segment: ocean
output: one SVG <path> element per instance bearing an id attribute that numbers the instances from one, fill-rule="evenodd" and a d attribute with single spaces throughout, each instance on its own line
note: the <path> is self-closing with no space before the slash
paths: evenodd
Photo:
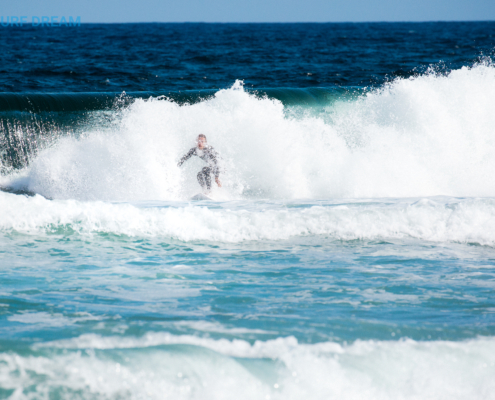
<path id="1" fill-rule="evenodd" d="M 34 399 L 281 399 L 380 399 L 495 399 L 495 22 L 294 24 L 83 24 L 77 27 L 0 26 L 0 399 Z M 196 156 L 176 166 L 201 132 L 219 154 L 221 188 L 213 184 L 213 201 L 190 201 L 201 190 L 195 176 L 205 164 Z"/>

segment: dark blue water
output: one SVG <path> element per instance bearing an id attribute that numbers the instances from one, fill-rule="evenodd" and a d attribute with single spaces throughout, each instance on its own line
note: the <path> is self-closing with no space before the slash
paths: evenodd
<path id="1" fill-rule="evenodd" d="M 454 399 L 492 399 L 495 392 L 495 260 L 495 69 L 492 56 L 495 45 L 495 22 L 448 23 L 286 24 L 93 24 L 70 28 L 0 27 L 0 398 L 17 399 Z M 200 190 L 195 174 L 205 165 L 195 156 L 179 168 L 176 163 L 192 147 L 199 132 L 219 153 L 221 187 L 212 188 L 213 201 L 191 201 Z"/>
<path id="2" fill-rule="evenodd" d="M 84 24 L 78 27 L 3 27 L 0 36 L 1 59 L 0 92 L 110 92 L 133 91 L 175 91 L 225 88 L 238 79 L 244 80 L 247 87 L 264 88 L 290 87 L 294 88 L 378 85 L 397 76 L 408 77 L 422 71 L 428 66 L 442 63 L 447 70 L 470 64 L 482 54 L 491 53 L 495 44 L 495 22 L 448 22 L 440 23 L 249 24 Z"/>

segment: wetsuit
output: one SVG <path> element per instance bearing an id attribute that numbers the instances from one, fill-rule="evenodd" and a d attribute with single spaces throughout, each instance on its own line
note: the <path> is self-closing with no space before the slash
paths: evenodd
<path id="1" fill-rule="evenodd" d="M 217 180 L 218 180 L 220 172 L 217 159 L 218 155 L 212 146 L 206 145 L 202 150 L 196 147 L 190 149 L 187 154 L 182 157 L 177 165 L 180 166 L 187 160 L 192 156 L 197 156 L 206 162 L 209 165 L 205 167 L 197 174 L 197 178 L 199 183 L 204 190 L 205 186 L 208 191 L 211 189 L 211 179 L 210 175 L 212 172 Z"/>

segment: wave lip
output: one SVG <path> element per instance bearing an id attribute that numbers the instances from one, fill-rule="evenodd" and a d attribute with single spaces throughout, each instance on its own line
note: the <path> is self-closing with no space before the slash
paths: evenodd
<path id="1" fill-rule="evenodd" d="M 50 93 L 0 93 L 0 113 L 17 112 L 33 112 L 37 113 L 48 112 L 54 113 L 59 112 L 70 112 L 104 110 L 114 109 L 118 105 L 130 104 L 134 99 L 165 98 L 178 104 L 194 104 L 214 96 L 217 91 L 212 89 L 204 89 L 202 90 L 168 91 L 114 92 L 72 92 Z M 327 105 L 338 98 L 358 89 L 353 87 L 345 88 L 332 87 L 300 88 L 252 88 L 244 90 L 261 98 L 266 97 L 279 100 L 286 106 L 297 105 Z"/>
<path id="2" fill-rule="evenodd" d="M 159 237 L 189 241 L 215 241 L 233 243 L 264 240 L 285 240 L 297 237 L 327 237 L 338 240 L 417 239 L 429 241 L 471 243 L 495 246 L 495 232 L 492 225 L 495 220 L 495 199 L 441 199 L 399 200 L 338 203 L 321 201 L 319 205 L 310 204 L 304 207 L 287 207 L 283 204 L 265 209 L 266 204 L 249 202 L 220 203 L 220 208 L 211 208 L 184 203 L 178 203 L 174 206 L 142 208 L 128 203 L 82 202 L 71 200 L 47 200 L 40 196 L 28 197 L 0 193 L 0 205 L 5 212 L 0 224 L 1 231 L 13 231 L 30 234 L 83 234 L 109 233 L 117 235 Z"/>

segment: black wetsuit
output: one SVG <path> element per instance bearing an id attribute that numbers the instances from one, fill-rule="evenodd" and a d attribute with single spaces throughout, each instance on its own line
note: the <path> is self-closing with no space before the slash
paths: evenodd
<path id="1" fill-rule="evenodd" d="M 211 179 L 210 175 L 212 172 L 217 180 L 218 180 L 220 172 L 218 164 L 218 155 L 212 146 L 205 146 L 202 150 L 196 147 L 190 149 L 187 154 L 182 157 L 177 165 L 180 166 L 193 155 L 198 156 L 208 164 L 208 166 L 203 168 L 197 175 L 198 182 L 204 190 L 205 186 L 208 191 L 211 189 Z"/>

